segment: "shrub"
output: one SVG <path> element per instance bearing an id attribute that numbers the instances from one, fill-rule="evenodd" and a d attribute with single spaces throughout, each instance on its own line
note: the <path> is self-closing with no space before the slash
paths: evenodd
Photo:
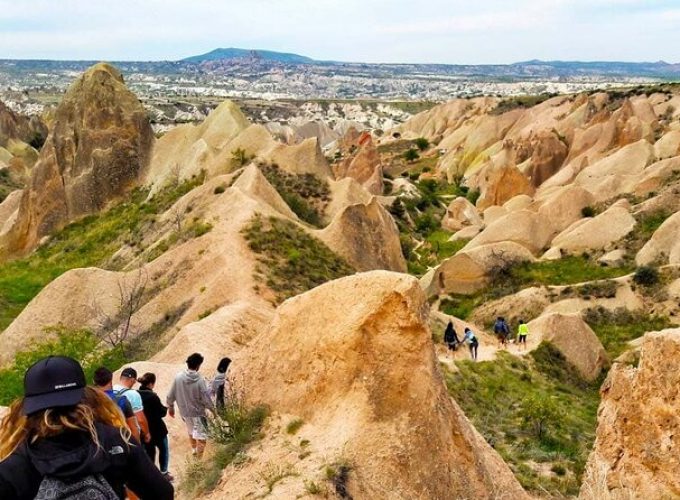
<path id="1" fill-rule="evenodd" d="M 428 213 L 424 213 L 415 219 L 415 228 L 417 232 L 422 233 L 428 233 L 435 230 L 439 227 L 439 223 L 432 214 Z"/>
<path id="2" fill-rule="evenodd" d="M 540 439 L 544 438 L 550 426 L 560 417 L 556 406 L 550 397 L 539 397 L 532 395 L 523 399 L 520 405 L 521 409 L 520 414 L 524 421 L 524 425 L 531 430 L 534 436 Z"/>
<path id="3" fill-rule="evenodd" d="M 243 148 L 238 148 L 232 151 L 232 160 L 237 166 L 241 167 L 245 165 L 252 159 Z"/>
<path id="4" fill-rule="evenodd" d="M 429 140 L 423 137 L 418 137 L 414 142 L 417 148 L 421 151 L 425 151 L 430 145 L 430 144 Z"/>
<path id="5" fill-rule="evenodd" d="M 581 209 L 581 213 L 583 217 L 593 217 L 597 214 L 594 208 L 590 206 L 586 206 Z"/>
<path id="6" fill-rule="evenodd" d="M 473 190 L 468 190 L 465 195 L 466 198 L 475 206 L 478 200 L 481 195 L 481 193 L 479 189 L 471 189 Z"/>
<path id="7" fill-rule="evenodd" d="M 216 187 L 215 188 L 213 192 L 215 193 L 213 194 L 221 194 L 225 192 L 226 188 L 226 186 L 224 185 L 220 185 Z"/>
<path id="8" fill-rule="evenodd" d="M 286 427 L 286 431 L 287 433 L 292 435 L 296 434 L 299 429 L 303 426 L 304 422 L 301 418 L 296 418 L 289 422 Z"/>
<path id="9" fill-rule="evenodd" d="M 420 156 L 417 150 L 413 148 L 409 149 L 403 153 L 403 157 L 407 162 L 411 163 L 418 159 Z"/>
<path id="10" fill-rule="evenodd" d="M 207 427 L 209 436 L 214 445 L 214 454 L 208 459 L 204 461 L 198 460 L 188 462 L 188 466 L 185 472 L 182 488 L 196 496 L 213 490 L 221 478 L 223 470 L 230 464 L 238 460 L 246 446 L 260 437 L 260 430 L 268 414 L 268 409 L 262 406 L 248 407 L 245 403 L 244 393 L 231 386 L 225 399 L 225 408 L 209 419 Z"/>
<path id="11" fill-rule="evenodd" d="M 659 272 L 657 268 L 652 266 L 642 266 L 637 268 L 634 274 L 633 279 L 635 283 L 644 286 L 652 286 L 658 284 L 660 281 L 660 276 Z"/>

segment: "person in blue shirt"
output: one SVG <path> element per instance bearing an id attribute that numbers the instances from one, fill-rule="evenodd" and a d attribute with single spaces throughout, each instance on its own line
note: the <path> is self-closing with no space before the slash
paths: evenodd
<path id="1" fill-rule="evenodd" d="M 107 367 L 101 367 L 95 370 L 93 378 L 93 383 L 95 388 L 105 393 L 109 398 L 115 402 L 123 415 L 133 437 L 139 442 L 141 442 L 139 434 L 139 430 L 134 412 L 130 403 L 125 395 L 117 396 L 114 391 L 112 385 L 113 374 Z"/>
<path id="2" fill-rule="evenodd" d="M 466 326 L 463 341 L 464 342 L 468 343 L 470 351 L 471 357 L 475 362 L 477 359 L 477 355 L 479 343 L 477 338 L 470 328 Z"/>

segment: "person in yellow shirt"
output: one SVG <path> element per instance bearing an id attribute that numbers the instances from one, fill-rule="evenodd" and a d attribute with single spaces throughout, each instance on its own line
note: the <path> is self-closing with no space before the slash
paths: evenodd
<path id="1" fill-rule="evenodd" d="M 528 325 L 523 321 L 525 320 L 520 320 L 518 330 L 518 342 L 519 346 L 523 345 L 523 349 L 526 350 L 526 345 L 527 337 L 529 333 Z"/>

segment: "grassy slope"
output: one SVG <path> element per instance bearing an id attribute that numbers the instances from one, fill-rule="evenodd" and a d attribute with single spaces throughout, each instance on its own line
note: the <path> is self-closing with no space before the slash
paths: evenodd
<path id="1" fill-rule="evenodd" d="M 137 241 L 146 224 L 151 223 L 157 215 L 168 209 L 177 199 L 200 183 L 202 179 L 195 179 L 175 187 L 164 190 L 149 201 L 145 201 L 148 193 L 142 190 L 135 191 L 129 195 L 128 199 L 99 214 L 86 217 L 69 225 L 53 235 L 49 241 L 27 257 L 0 264 L 0 330 L 6 328 L 31 300 L 49 283 L 68 270 L 92 266 L 115 267 L 115 263 L 110 261 L 113 254 L 120 248 L 123 243 Z"/>
<path id="2" fill-rule="evenodd" d="M 459 373 L 446 372 L 446 382 L 450 392 L 476 427 L 509 464 L 521 484 L 534 493 L 548 492 L 556 495 L 577 494 L 580 484 L 580 477 L 593 441 L 596 424 L 596 413 L 599 402 L 597 384 L 587 385 L 570 374 L 571 370 L 564 360 L 550 360 L 553 373 L 544 373 L 540 368 L 548 363 L 540 364 L 529 357 L 524 359 L 502 352 L 495 361 L 474 363 L 467 361 L 457 362 Z M 545 435 L 538 438 L 532 430 L 526 416 L 525 401 L 549 401 L 555 410 L 547 422 Z"/>

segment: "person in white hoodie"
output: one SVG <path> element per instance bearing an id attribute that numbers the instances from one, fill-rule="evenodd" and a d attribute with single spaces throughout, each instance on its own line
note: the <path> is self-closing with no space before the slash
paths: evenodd
<path id="1" fill-rule="evenodd" d="M 207 438 L 207 426 L 206 415 L 208 411 L 214 412 L 214 407 L 206 381 L 198 372 L 204 360 L 203 356 L 197 352 L 186 358 L 187 369 L 176 375 L 166 399 L 168 413 L 171 417 L 175 418 L 175 404 L 176 402 L 181 417 L 185 423 L 192 447 L 193 454 L 199 458 L 204 454 Z"/>

